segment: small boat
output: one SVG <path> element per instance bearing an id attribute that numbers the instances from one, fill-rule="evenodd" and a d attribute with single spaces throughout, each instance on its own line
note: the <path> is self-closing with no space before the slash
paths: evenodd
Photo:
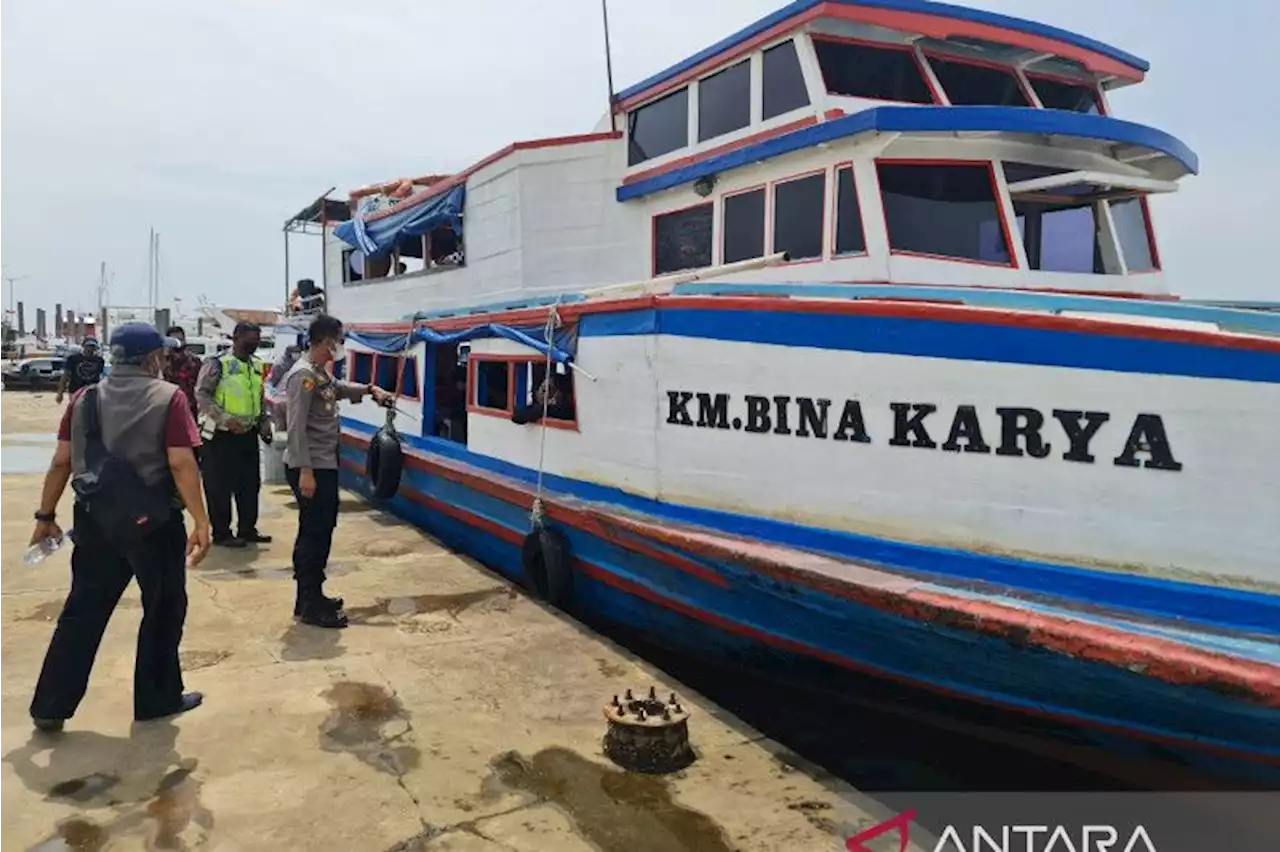
<path id="1" fill-rule="evenodd" d="M 1274 786 L 1280 778 L 1280 471 L 1273 440 L 1280 413 L 1280 313 L 1255 307 L 1184 302 L 1167 292 L 1150 201 L 1198 170 L 1196 154 L 1170 133 L 1113 116 L 1108 93 L 1144 80 L 1147 62 L 1094 39 L 1035 22 L 923 0 L 797 1 L 612 97 L 610 111 L 590 133 L 514 143 L 456 174 L 394 180 L 305 210 L 324 235 L 326 302 L 349 326 L 344 376 L 395 391 L 402 419 L 367 402 L 343 408 L 343 482 L 573 614 L 623 625 L 696 654 L 790 673 L 847 691 L 883 689 L 916 708 L 937 702 L 994 727 L 1024 726 L 1067 741 Z"/>

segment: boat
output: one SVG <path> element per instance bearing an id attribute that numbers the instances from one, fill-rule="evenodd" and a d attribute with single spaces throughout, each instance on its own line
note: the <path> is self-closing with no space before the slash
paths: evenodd
<path id="1" fill-rule="evenodd" d="M 1274 786 L 1280 776 L 1280 465 L 1272 448 L 1280 406 L 1280 313 L 1179 300 L 1166 286 L 1151 202 L 1199 170 L 1196 154 L 1171 133 L 1114 116 L 1109 94 L 1146 78 L 1146 61 L 1089 37 L 1028 20 L 922 0 L 798 0 L 613 96 L 606 116 L 587 134 L 516 142 L 455 174 L 395 179 L 304 210 L 323 234 L 326 307 L 349 327 L 341 375 L 397 393 L 395 411 L 366 402 L 343 407 L 342 482 L 581 619 L 619 625 L 706 658 L 957 714 L 997 730 L 1026 729 L 1111 756 L 1182 764 L 1207 777 Z M 554 410 L 534 393 L 553 372 L 560 396 Z"/>

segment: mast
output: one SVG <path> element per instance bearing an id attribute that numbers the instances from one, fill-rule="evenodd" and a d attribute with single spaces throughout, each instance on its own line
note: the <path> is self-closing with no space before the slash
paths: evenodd
<path id="1" fill-rule="evenodd" d="M 156 235 L 153 227 L 149 232 L 148 263 L 147 294 L 149 305 L 153 311 L 155 307 L 154 298 L 155 250 Z"/>
<path id="2" fill-rule="evenodd" d="M 611 131 L 616 134 L 618 130 L 614 105 L 614 88 L 613 83 L 607 5 L 607 0 L 602 0 L 602 10 L 604 34 L 604 42 L 606 57 L 606 65 L 608 92 L 608 105 Z"/>

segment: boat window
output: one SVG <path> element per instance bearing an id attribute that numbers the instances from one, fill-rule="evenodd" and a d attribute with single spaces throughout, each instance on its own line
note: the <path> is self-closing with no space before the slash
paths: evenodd
<path id="1" fill-rule="evenodd" d="M 1013 69 L 994 67 L 944 59 L 931 56 L 927 59 L 951 105 L 978 105 L 1031 106 Z"/>
<path id="2" fill-rule="evenodd" d="M 730 263 L 763 256 L 765 245 L 765 192 L 764 187 L 724 197 L 722 213 L 723 224 L 722 263 Z"/>
<path id="3" fill-rule="evenodd" d="M 347 249 L 342 252 L 343 283 L 349 283 L 363 280 L 363 254 L 355 249 Z"/>
<path id="4" fill-rule="evenodd" d="M 934 103 L 934 99 L 913 51 L 909 48 L 871 45 L 815 38 L 814 45 L 827 89 L 830 94 L 925 104 Z"/>
<path id="5" fill-rule="evenodd" d="M 1011 257 L 996 196 L 990 163 L 931 163 L 879 161 L 877 168 L 891 250 L 1009 265 Z"/>
<path id="6" fill-rule="evenodd" d="M 576 421 L 576 403 L 572 370 L 559 363 L 553 366 L 554 383 L 559 399 L 552 402 L 555 408 L 548 407 L 548 416 L 546 420 L 561 423 L 572 423 Z M 541 385 L 546 374 L 546 362 L 541 360 L 517 364 L 517 389 L 516 398 L 521 401 L 519 407 L 533 409 L 530 413 L 537 417 L 541 417 L 542 403 L 535 399 L 535 392 Z"/>
<path id="7" fill-rule="evenodd" d="M 473 404 L 479 408 L 510 413 L 511 409 L 509 396 L 511 363 L 505 360 L 478 360 L 473 357 L 474 369 L 474 386 L 472 390 Z"/>
<path id="8" fill-rule="evenodd" d="M 1151 241 L 1147 209 L 1143 198 L 1132 197 L 1121 200 L 1109 201 L 1113 222 L 1128 272 L 1143 272 L 1156 270 L 1158 266 Z"/>
<path id="9" fill-rule="evenodd" d="M 433 344 L 428 349 L 428 358 L 434 359 L 434 382 L 433 393 L 434 411 L 424 411 L 424 435 L 428 427 L 433 435 L 465 445 L 467 440 L 468 376 L 466 361 L 469 344 Z"/>
<path id="10" fill-rule="evenodd" d="M 849 165 L 836 169 L 836 212 L 835 235 L 835 254 L 845 254 L 862 253 L 866 251 L 865 238 L 853 170 Z"/>
<path id="11" fill-rule="evenodd" d="M 381 354 L 375 358 L 375 384 L 384 390 L 408 399 L 418 399 L 417 363 L 415 358 L 411 357 Z"/>
<path id="12" fill-rule="evenodd" d="M 426 260 L 425 267 L 432 269 L 446 267 L 458 267 L 465 266 L 465 253 L 462 233 L 448 224 L 437 227 L 423 236 L 423 249 Z"/>
<path id="13" fill-rule="evenodd" d="M 1075 83 L 1028 74 L 1028 80 L 1044 108 L 1092 114 L 1101 114 L 1100 100 L 1097 91 L 1093 86 L 1081 83 Z"/>
<path id="14" fill-rule="evenodd" d="M 751 100 L 751 85 L 750 60 L 745 60 L 700 81 L 698 95 L 698 141 L 704 141 L 750 125 Z"/>
<path id="15" fill-rule="evenodd" d="M 773 231 L 773 252 L 788 252 L 791 260 L 821 257 L 823 253 L 824 214 L 825 205 L 825 172 L 774 184 Z"/>
<path id="16" fill-rule="evenodd" d="M 1118 273 L 1118 268 L 1108 268 L 1101 249 L 1100 230 L 1101 223 L 1095 202 L 1087 202 L 1065 205 L 1015 200 L 1013 205 L 1018 229 L 1026 250 L 1029 268 L 1042 271 L 1099 274 Z"/>
<path id="17" fill-rule="evenodd" d="M 762 117 L 766 120 L 794 109 L 809 105 L 810 101 L 794 41 L 789 40 L 763 51 L 763 110 Z"/>
<path id="18" fill-rule="evenodd" d="M 362 352 L 352 352 L 347 355 L 347 359 L 350 363 L 350 381 L 361 384 L 368 384 L 372 382 L 374 373 L 374 357 L 372 353 Z"/>
<path id="19" fill-rule="evenodd" d="M 688 91 L 687 87 L 629 112 L 628 122 L 628 164 L 634 165 L 681 148 L 688 144 Z"/>
<path id="20" fill-rule="evenodd" d="M 712 261 L 713 204 L 707 203 L 689 208 L 660 215 L 654 217 L 654 274 L 658 275 L 688 269 L 710 266 Z"/>

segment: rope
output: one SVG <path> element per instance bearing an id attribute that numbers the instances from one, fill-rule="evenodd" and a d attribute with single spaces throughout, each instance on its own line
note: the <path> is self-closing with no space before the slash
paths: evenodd
<path id="1" fill-rule="evenodd" d="M 552 353 L 555 339 L 555 329 L 561 324 L 557 309 L 562 297 L 557 296 L 556 302 L 550 307 L 545 328 L 545 340 L 547 344 L 547 353 L 544 380 L 546 387 L 543 394 L 539 459 L 537 473 L 536 491 L 531 510 L 531 527 L 535 532 L 542 527 L 545 514 L 542 500 L 546 442 L 548 429 L 546 421 L 549 408 L 550 390 L 550 379 L 553 367 Z"/>

